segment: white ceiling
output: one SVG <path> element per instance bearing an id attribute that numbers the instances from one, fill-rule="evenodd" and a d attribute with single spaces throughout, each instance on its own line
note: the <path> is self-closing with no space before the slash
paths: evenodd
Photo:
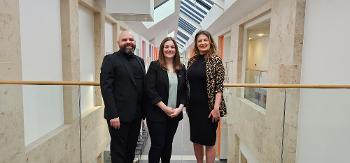
<path id="1" fill-rule="evenodd" d="M 179 0 L 175 0 L 175 12 L 169 16 L 158 23 L 154 25 L 148 29 L 144 26 L 142 22 L 136 21 L 125 21 L 125 25 L 126 23 L 130 29 L 131 28 L 134 31 L 144 36 L 146 39 L 151 40 L 155 39 L 161 31 L 167 31 L 167 33 L 169 33 L 177 29 L 178 20 L 179 16 L 179 12 L 180 2 Z"/>
<path id="2" fill-rule="evenodd" d="M 232 5 L 230 6 L 225 6 L 225 12 L 215 20 L 211 21 L 212 25 L 206 25 L 209 31 L 213 34 L 220 32 L 225 29 L 229 26 L 256 9 L 264 4 L 270 0 L 225 0 L 226 5 Z M 164 19 L 158 23 L 148 29 L 141 22 L 133 21 L 129 21 L 125 22 L 132 30 L 142 35 L 147 39 L 152 41 L 153 40 L 157 40 L 156 38 L 159 37 L 163 38 L 166 37 L 166 33 L 169 33 L 173 31 L 177 32 L 179 15 L 180 5 L 181 0 L 175 0 L 175 13 Z M 153 42 L 155 45 L 159 45 L 159 41 Z M 214 14 L 208 13 L 207 17 Z M 161 3 L 156 1 L 158 0 L 155 0 L 155 3 Z M 204 18 L 207 19 L 209 18 Z"/>
<path id="3" fill-rule="evenodd" d="M 218 19 L 209 26 L 207 30 L 214 34 L 220 32 L 225 29 L 229 26 L 238 21 L 242 18 L 246 16 L 251 12 L 265 4 L 265 3 L 269 1 L 270 0 L 237 0 L 228 8 L 225 11 Z"/>

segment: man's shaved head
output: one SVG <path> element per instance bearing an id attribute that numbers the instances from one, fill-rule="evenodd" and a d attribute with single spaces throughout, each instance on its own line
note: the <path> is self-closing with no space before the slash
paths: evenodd
<path id="1" fill-rule="evenodd" d="M 136 47 L 135 40 L 133 34 L 129 31 L 122 31 L 119 36 L 118 43 L 120 50 L 128 54 L 133 54 L 134 51 Z"/>

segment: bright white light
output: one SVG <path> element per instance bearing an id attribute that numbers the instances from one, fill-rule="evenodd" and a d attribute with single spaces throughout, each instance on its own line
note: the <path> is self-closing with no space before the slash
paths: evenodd
<path id="1" fill-rule="evenodd" d="M 266 35 L 262 33 L 258 33 L 260 34 L 257 34 L 257 36 L 262 37 Z"/>
<path id="2" fill-rule="evenodd" d="M 160 6 L 154 10 L 154 21 L 152 22 L 142 22 L 147 29 L 151 27 L 161 21 L 175 12 L 175 0 L 170 0 Z"/>

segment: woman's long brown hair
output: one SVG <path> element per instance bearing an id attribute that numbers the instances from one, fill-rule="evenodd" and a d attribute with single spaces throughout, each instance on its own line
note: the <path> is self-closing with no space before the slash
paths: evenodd
<path id="1" fill-rule="evenodd" d="M 194 48 L 194 52 L 195 54 L 193 56 L 199 55 L 200 53 L 199 48 L 198 50 L 197 40 L 200 35 L 204 35 L 208 37 L 210 43 L 210 47 L 207 53 L 205 54 L 204 54 L 206 59 L 207 58 L 208 58 L 212 56 L 212 55 L 216 55 L 217 51 L 216 45 L 213 39 L 213 38 L 209 32 L 204 30 L 202 30 L 198 32 L 195 36 L 194 43 L 195 43 Z"/>
<path id="2" fill-rule="evenodd" d="M 167 69 L 166 66 L 165 57 L 163 51 L 165 44 L 168 41 L 172 41 L 174 43 L 175 47 L 175 55 L 173 59 L 173 65 L 175 70 L 180 70 L 182 66 L 181 62 L 180 61 L 180 57 L 178 47 L 175 40 L 171 37 L 167 37 L 164 39 L 163 40 L 160 45 L 159 52 L 159 57 L 158 61 L 159 61 L 161 67 L 165 69 Z"/>

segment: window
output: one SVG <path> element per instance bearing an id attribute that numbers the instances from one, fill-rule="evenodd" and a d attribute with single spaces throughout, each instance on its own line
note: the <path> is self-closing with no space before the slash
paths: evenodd
<path id="1" fill-rule="evenodd" d="M 243 46 L 244 44 L 243 52 L 244 58 L 243 71 L 244 77 L 243 79 L 245 83 L 255 83 L 260 84 L 267 83 L 268 66 L 269 46 L 270 23 L 269 14 L 259 18 L 251 22 L 244 25 L 244 41 Z M 266 108 L 267 90 L 266 88 L 244 88 L 244 97 L 250 101 L 263 108 Z"/>

